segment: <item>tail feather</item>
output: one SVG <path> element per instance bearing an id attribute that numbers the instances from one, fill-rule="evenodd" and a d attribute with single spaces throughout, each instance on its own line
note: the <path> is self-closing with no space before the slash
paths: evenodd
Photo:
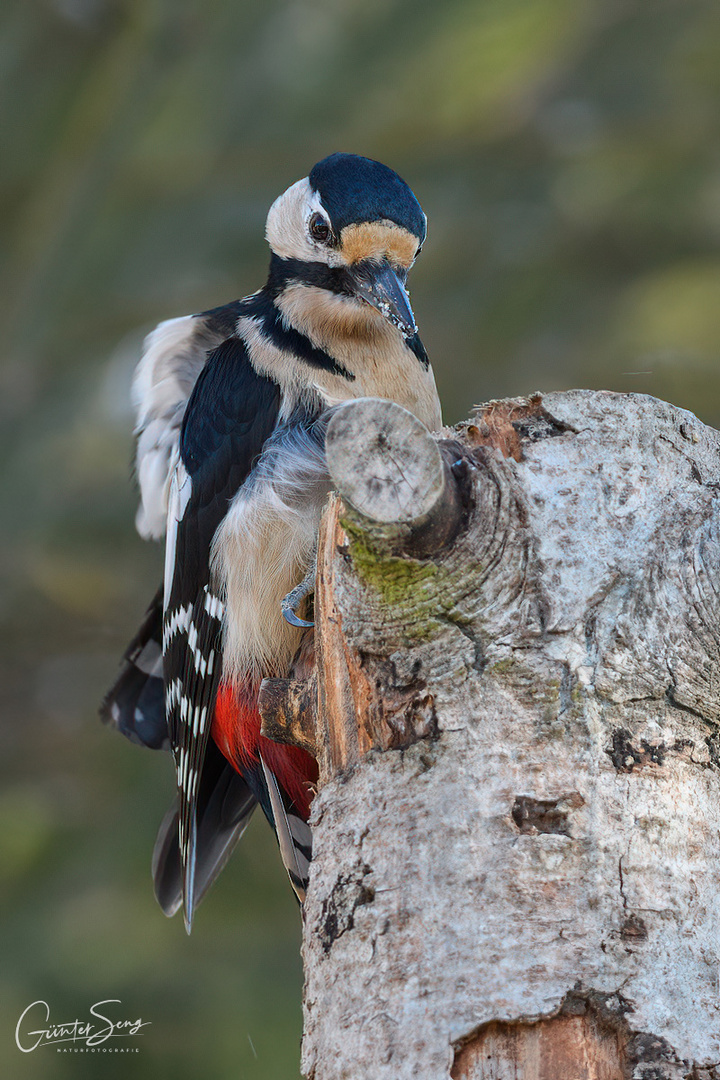
<path id="1" fill-rule="evenodd" d="M 274 774 L 268 767 L 261 754 L 260 759 L 271 805 L 273 821 L 282 859 L 292 886 L 300 902 L 304 902 L 308 883 L 310 861 L 312 856 L 312 835 L 309 825 L 285 806 L 282 794 Z"/>
<path id="2" fill-rule="evenodd" d="M 257 685 L 241 688 L 222 686 L 215 705 L 212 732 L 198 777 L 197 812 L 187 824 L 191 829 L 188 865 L 184 869 L 180 849 L 180 812 L 178 798 L 162 820 L 153 851 L 152 870 L 155 896 L 165 915 L 172 916 L 185 905 L 186 927 L 190 927 L 194 910 L 225 866 L 258 803 L 276 833 L 281 855 L 293 888 L 301 903 L 305 899 L 312 849 L 312 834 L 307 822 L 317 770 L 315 760 L 297 748 L 276 744 L 263 737 L 257 707 Z M 135 743 L 156 749 L 170 749 L 163 676 L 162 640 L 163 620 L 163 588 L 157 592 L 136 635 L 126 649 L 118 677 L 102 702 L 101 718 Z"/>
<path id="3" fill-rule="evenodd" d="M 175 915 L 181 906 L 183 898 L 182 885 L 182 875 L 178 835 L 179 821 L 179 810 L 177 797 L 164 817 L 159 828 L 152 855 L 152 873 L 155 897 L 164 914 L 169 917 Z"/>
<path id="4" fill-rule="evenodd" d="M 211 741 L 208 746 L 198 794 L 193 909 L 197 907 L 224 867 L 247 826 L 258 802 L 244 779 L 229 765 Z M 183 904 L 183 872 L 179 843 L 179 809 L 177 798 L 161 824 L 153 853 L 152 870 L 156 898 L 165 915 L 173 916 Z"/>

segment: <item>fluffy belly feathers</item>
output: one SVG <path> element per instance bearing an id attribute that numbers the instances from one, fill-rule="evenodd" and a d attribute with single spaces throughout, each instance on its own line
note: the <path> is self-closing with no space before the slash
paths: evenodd
<path id="1" fill-rule="evenodd" d="M 281 613 L 281 599 L 305 576 L 314 558 L 320 516 L 330 487 L 321 438 L 309 425 L 295 425 L 280 431 L 270 439 L 255 469 L 235 497 L 213 543 L 212 568 L 216 580 L 221 583 L 226 606 L 223 647 L 223 679 L 235 683 L 286 674 L 300 641 L 301 631 L 287 623 Z"/>

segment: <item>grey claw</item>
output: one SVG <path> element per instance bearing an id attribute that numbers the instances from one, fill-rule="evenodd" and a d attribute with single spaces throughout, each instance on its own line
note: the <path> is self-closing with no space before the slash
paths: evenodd
<path id="1" fill-rule="evenodd" d="M 281 610 L 284 618 L 290 625 L 301 628 L 310 628 L 314 626 L 314 622 L 306 621 L 297 616 L 295 611 L 304 598 L 314 591 L 315 577 L 314 567 L 299 584 L 284 597 L 281 603 Z"/>
<path id="2" fill-rule="evenodd" d="M 291 610 L 283 608 L 282 611 L 283 616 L 287 622 L 291 625 L 302 628 L 310 628 L 315 626 L 314 622 L 307 621 L 300 618 Z"/>

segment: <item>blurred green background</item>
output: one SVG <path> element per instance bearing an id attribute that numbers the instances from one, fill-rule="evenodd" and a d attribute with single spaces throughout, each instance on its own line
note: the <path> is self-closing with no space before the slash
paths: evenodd
<path id="1" fill-rule="evenodd" d="M 330 151 L 347 149 L 387 161 L 412 184 L 430 219 L 429 241 L 411 279 L 414 305 L 451 423 L 486 398 L 575 386 L 650 392 L 696 411 L 704 421 L 720 425 L 720 7 L 715 0 L 176 0 L 4 0 L 0 12 L 2 367 L 0 382 L 2 694 L 0 828 L 0 1073 L 10 1078 L 149 1077 L 276 1080 L 297 1077 L 301 1018 L 300 922 L 268 829 L 259 818 L 199 914 L 191 940 L 178 920 L 166 921 L 153 901 L 148 866 L 155 830 L 173 792 L 170 759 L 136 749 L 98 724 L 95 708 L 160 574 L 161 552 L 135 536 L 128 387 L 142 337 L 158 320 L 222 303 L 259 287 L 265 275 L 264 217 L 273 198 Z M 139 1055 L 81 1059 L 44 1049 L 24 1056 L 14 1047 L 13 1030 L 22 1008 L 40 997 L 50 1002 L 53 1020 L 83 1017 L 95 1000 L 121 998 L 126 1014 L 151 1021 Z"/>

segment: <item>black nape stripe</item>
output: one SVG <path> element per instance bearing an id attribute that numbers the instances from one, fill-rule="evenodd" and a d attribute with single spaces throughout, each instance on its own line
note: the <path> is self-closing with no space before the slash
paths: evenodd
<path id="1" fill-rule="evenodd" d="M 328 353 L 314 345 L 308 337 L 286 323 L 281 313 L 275 304 L 271 293 L 265 289 L 244 302 L 243 314 L 259 319 L 261 331 L 268 340 L 279 349 L 293 354 L 313 367 L 331 372 L 350 381 L 355 381 L 355 375 L 347 369 Z"/>

